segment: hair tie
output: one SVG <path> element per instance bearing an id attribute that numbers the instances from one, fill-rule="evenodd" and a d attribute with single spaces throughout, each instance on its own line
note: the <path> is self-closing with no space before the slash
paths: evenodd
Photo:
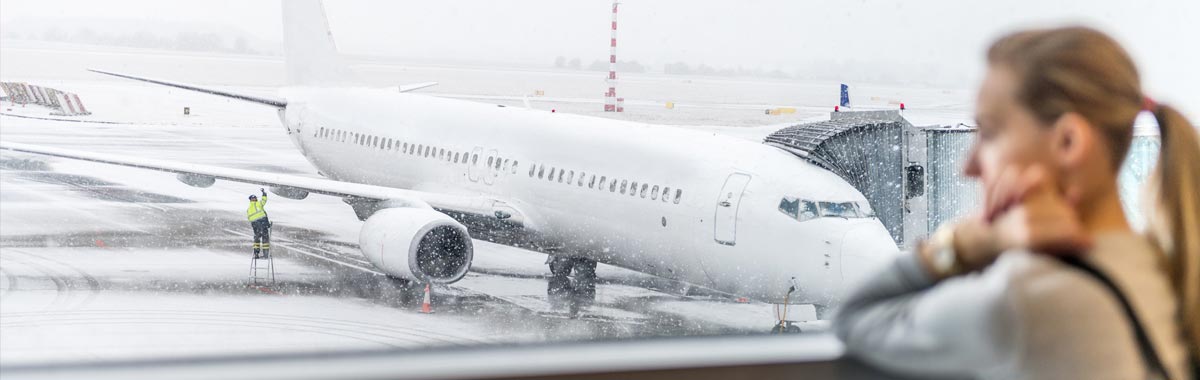
<path id="1" fill-rule="evenodd" d="M 1157 113 L 1158 109 L 1158 105 L 1151 97 L 1143 95 L 1143 99 L 1142 110 L 1149 111 L 1153 113 Z"/>

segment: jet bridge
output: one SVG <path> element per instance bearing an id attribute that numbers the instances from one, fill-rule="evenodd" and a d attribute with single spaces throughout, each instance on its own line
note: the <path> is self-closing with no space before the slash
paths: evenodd
<path id="1" fill-rule="evenodd" d="M 800 124 L 784 128 L 768 136 L 763 143 L 783 149 L 837 174 L 864 194 L 877 216 L 900 246 L 904 247 L 926 235 L 940 223 L 963 214 L 978 204 L 974 181 L 962 175 L 963 161 L 974 137 L 974 128 L 963 126 L 952 127 L 942 126 L 924 127 L 914 126 L 897 111 L 867 111 L 863 112 L 834 112 L 828 121 Z"/>
<path id="2" fill-rule="evenodd" d="M 876 214 L 900 247 L 908 247 L 934 230 L 941 224 L 977 209 L 981 195 L 975 181 L 962 174 L 965 160 L 975 135 L 975 128 L 963 125 L 951 126 L 914 126 L 897 111 L 833 112 L 830 120 L 795 125 L 781 129 L 766 137 L 764 143 L 777 147 L 834 172 L 854 186 L 866 196 Z M 1143 123 L 1136 125 L 1133 144 L 1120 176 L 1122 198 L 1133 225 L 1143 224 L 1139 204 L 1140 190 L 1155 163 L 1159 147 L 1156 129 Z"/>

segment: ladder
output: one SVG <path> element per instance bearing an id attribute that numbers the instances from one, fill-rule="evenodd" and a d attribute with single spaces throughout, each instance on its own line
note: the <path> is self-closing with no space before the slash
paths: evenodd
<path id="1" fill-rule="evenodd" d="M 248 279 L 251 285 L 268 284 L 275 284 L 275 269 L 272 255 L 269 248 L 263 249 L 261 256 L 252 256 L 250 272 Z"/>

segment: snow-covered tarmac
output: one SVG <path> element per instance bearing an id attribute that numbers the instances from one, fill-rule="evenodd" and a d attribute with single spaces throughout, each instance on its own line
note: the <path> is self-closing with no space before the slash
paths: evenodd
<path id="1" fill-rule="evenodd" d="M 41 363 L 422 347 L 449 345 L 505 344 L 678 335 L 765 333 L 774 321 L 772 305 L 745 303 L 615 267 L 600 265 L 596 304 L 575 319 L 551 309 L 546 299 L 544 254 L 478 241 L 472 273 L 458 283 L 433 290 L 434 314 L 419 314 L 421 289 L 375 273 L 356 248 L 360 222 L 339 198 L 314 195 L 303 201 L 273 197 L 268 207 L 273 223 L 278 284 L 264 287 L 248 285 L 250 229 L 244 219 L 245 196 L 258 191 L 255 186 L 223 182 L 207 189 L 191 188 L 165 173 L 5 152 L 0 159 L 0 366 Z M 94 114 L 73 122 L 39 119 L 50 112 L 36 107 L 0 105 L 0 139 L 13 142 L 317 177 L 315 171 L 293 147 L 271 109 L 199 94 L 107 79 L 80 70 L 87 66 L 203 83 L 221 73 L 238 73 L 230 82 L 210 83 L 265 93 L 281 65 L 266 58 L 208 57 L 139 51 L 90 51 L 6 44 L 1 81 L 21 80 L 79 93 Z M 783 92 L 781 84 L 754 80 L 694 79 L 647 75 L 630 77 L 627 114 L 601 115 L 595 89 L 602 82 L 593 73 L 486 70 L 475 68 L 403 67 L 373 64 L 358 66 L 365 76 L 397 84 L 436 80 L 445 84 L 429 91 L 444 95 L 520 106 L 523 92 L 549 88 L 547 97 L 534 102 L 535 107 L 663 123 L 750 126 L 820 118 L 827 111 L 822 99 L 836 95 L 836 87 L 813 83 Z M 952 123 L 966 108 L 941 101 L 961 94 L 939 90 L 915 90 L 906 96 L 932 105 L 925 115 Z M 797 106 L 797 115 L 763 116 L 762 105 Z M 812 318 L 810 306 L 792 309 L 792 317 Z M 898 91 L 879 87 L 881 103 Z M 674 111 L 661 107 L 666 99 L 680 102 Z M 187 71 L 198 64 L 209 68 L 202 72 Z M 158 71 L 138 72 L 154 63 Z M 713 95 L 714 87 L 729 94 Z"/>

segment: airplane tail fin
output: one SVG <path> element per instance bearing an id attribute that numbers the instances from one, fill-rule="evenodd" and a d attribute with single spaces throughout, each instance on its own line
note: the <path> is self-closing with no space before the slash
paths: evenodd
<path id="1" fill-rule="evenodd" d="M 345 84 L 350 80 L 349 71 L 340 58 L 330 30 L 323 3 L 319 0 L 281 0 L 282 4 L 284 45 L 288 85 L 332 85 Z"/>
<path id="2" fill-rule="evenodd" d="M 849 92 L 849 86 L 845 84 L 840 84 L 840 107 L 851 107 Z"/>

